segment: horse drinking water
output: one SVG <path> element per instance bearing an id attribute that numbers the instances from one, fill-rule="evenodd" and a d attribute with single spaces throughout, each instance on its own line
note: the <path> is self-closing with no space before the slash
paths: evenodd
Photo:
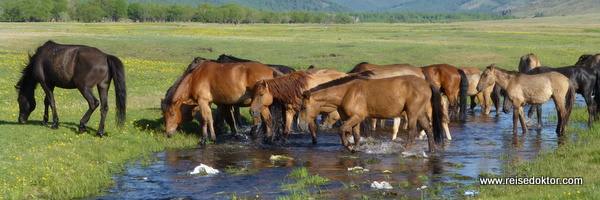
<path id="1" fill-rule="evenodd" d="M 182 118 L 181 108 L 182 104 L 197 105 L 202 117 L 202 132 L 203 130 L 202 142 L 204 145 L 209 132 L 213 142 L 216 138 L 213 126 L 212 111 L 209 105 L 213 103 L 220 105 L 232 105 L 249 106 L 252 100 L 252 96 L 251 92 L 255 84 L 260 80 L 273 78 L 278 72 L 259 62 L 223 63 L 198 57 L 193 60 L 189 65 L 197 65 L 197 67 L 187 67 L 195 70 L 183 74 L 181 80 L 175 83 L 161 102 L 161 106 L 166 124 L 166 132 L 167 136 L 173 135 Z M 269 129 L 272 125 L 267 125 L 267 134 L 269 137 L 271 133 Z M 269 114 L 262 112 L 263 116 Z M 258 125 L 255 120 L 255 127 Z"/>
<path id="2" fill-rule="evenodd" d="M 29 57 L 29 62 L 23 71 L 23 75 L 15 87 L 18 91 L 18 101 L 20 109 L 18 121 L 23 124 L 27 123 L 29 116 L 36 106 L 36 102 L 34 96 L 34 90 L 39 82 L 46 95 L 44 101 L 45 109 L 42 122 L 44 125 L 48 123 L 48 112 L 49 106 L 52 110 L 53 121 L 52 128 L 57 130 L 59 123 L 59 118 L 56 110 L 54 94 L 53 93 L 56 87 L 68 89 L 78 89 L 88 102 L 89 108 L 80 121 L 79 129 L 79 133 L 86 131 L 86 125 L 95 109 L 100 105 L 101 119 L 99 127 L 97 131 L 97 136 L 103 137 L 106 114 L 109 109 L 107 99 L 110 82 L 113 79 L 115 86 L 117 116 L 116 118 L 118 127 L 122 126 L 125 120 L 126 112 L 126 88 L 124 68 L 123 64 L 117 57 L 105 53 L 96 48 L 82 45 L 64 45 L 58 44 L 52 41 L 47 41 L 45 44 L 37 48 L 35 54 Z M 97 87 L 100 98 L 100 102 L 93 94 L 93 87 Z"/>

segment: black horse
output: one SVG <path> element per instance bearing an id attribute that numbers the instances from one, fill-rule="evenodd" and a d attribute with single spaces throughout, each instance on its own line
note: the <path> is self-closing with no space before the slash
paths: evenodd
<path id="1" fill-rule="evenodd" d="M 221 54 L 217 60 L 217 61 L 226 62 L 252 62 L 252 60 L 249 60 L 235 57 L 231 55 Z M 291 74 L 295 72 L 296 70 L 290 67 L 283 65 L 265 64 L 266 65 L 284 74 Z"/>
<path id="2" fill-rule="evenodd" d="M 56 87 L 68 89 L 78 89 L 88 102 L 89 108 L 80 121 L 79 129 L 79 133 L 86 131 L 86 125 L 95 109 L 101 104 L 101 119 L 99 127 L 97 131 L 97 136 L 103 137 L 105 120 L 108 109 L 107 97 L 111 79 L 114 79 L 116 98 L 117 118 L 117 126 L 120 127 L 124 124 L 126 113 L 126 88 L 124 68 L 123 64 L 119 58 L 105 53 L 96 48 L 79 45 L 64 45 L 58 44 L 52 41 L 48 41 L 43 45 L 37 48 L 35 54 L 29 56 L 29 63 L 22 72 L 23 75 L 15 87 L 18 92 L 18 101 L 20 109 L 18 121 L 22 124 L 27 123 L 29 116 L 36 106 L 36 102 L 34 96 L 34 91 L 38 83 L 40 84 L 46 94 L 44 102 L 45 108 L 42 124 L 46 125 L 48 122 L 48 107 L 52 108 L 53 121 L 52 128 L 57 130 L 59 123 L 59 119 L 57 114 L 53 92 Z M 98 87 L 98 92 L 100 97 L 100 101 L 93 95 L 93 87 Z"/>
<path id="3" fill-rule="evenodd" d="M 591 126 L 591 121 L 598 121 L 598 104 L 600 104 L 600 73 L 589 67 L 574 65 L 576 66 L 569 66 L 557 68 L 543 67 L 537 67 L 527 72 L 526 74 L 537 74 L 552 71 L 558 72 L 564 75 L 574 83 L 577 93 L 582 95 L 585 100 L 588 110 L 589 117 L 588 126 Z M 530 118 L 537 109 L 538 124 L 539 122 L 541 125 L 541 116 L 542 114 L 541 105 L 534 105 L 536 106 L 531 106 L 527 116 Z M 504 108 L 504 112 L 508 113 L 512 106 L 512 102 L 505 97 Z"/>

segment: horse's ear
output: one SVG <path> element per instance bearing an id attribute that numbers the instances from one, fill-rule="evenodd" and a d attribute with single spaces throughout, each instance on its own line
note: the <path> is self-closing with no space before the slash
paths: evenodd
<path id="1" fill-rule="evenodd" d="M 493 63 L 486 68 L 493 70 L 495 67 L 495 63 Z"/>
<path id="2" fill-rule="evenodd" d="M 310 98 L 310 91 L 305 91 L 305 93 L 304 91 L 302 95 L 303 99 L 307 99 Z"/>

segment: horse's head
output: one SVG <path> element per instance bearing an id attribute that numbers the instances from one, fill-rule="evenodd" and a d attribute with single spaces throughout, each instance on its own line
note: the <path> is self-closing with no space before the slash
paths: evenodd
<path id="1" fill-rule="evenodd" d="M 575 64 L 575 65 L 588 66 L 589 66 L 589 62 L 590 62 L 592 57 L 594 56 L 590 54 L 584 54 L 580 56 L 578 60 Z"/>
<path id="2" fill-rule="evenodd" d="M 262 111 L 273 103 L 273 95 L 270 93 L 267 82 L 264 80 L 260 80 L 262 81 L 257 82 L 254 87 L 253 92 L 252 102 L 250 106 L 250 114 L 255 118 L 261 117 L 259 116 Z"/>
<path id="3" fill-rule="evenodd" d="M 175 132 L 181 123 L 183 123 L 183 116 L 181 111 L 182 105 L 183 104 L 179 101 L 171 101 L 169 106 L 165 106 L 165 100 L 163 100 L 163 105 L 162 107 L 163 113 L 162 113 L 165 120 L 165 128 L 166 132 L 165 132 L 168 137 L 170 137 L 175 134 Z"/>
<path id="4" fill-rule="evenodd" d="M 36 103 L 33 90 L 29 91 L 27 91 L 18 86 L 15 86 L 18 92 L 18 96 L 17 100 L 19 104 L 19 113 L 18 122 L 22 124 L 24 124 L 28 123 L 28 118 L 33 110 L 35 110 L 36 106 Z"/>
<path id="5" fill-rule="evenodd" d="M 314 101 L 314 99 L 310 96 L 312 96 L 310 91 L 306 91 L 302 94 L 303 98 L 301 102 L 300 107 L 299 119 L 300 123 L 299 125 L 301 130 L 305 131 L 309 131 L 309 122 L 314 121 L 314 120 L 320 113 L 320 109 L 321 103 Z"/>
<path id="6" fill-rule="evenodd" d="M 489 87 L 495 84 L 495 74 L 494 76 L 495 70 L 495 64 L 492 64 L 486 68 L 482 73 L 476 88 L 478 92 L 482 92 L 484 89 Z"/>
<path id="7" fill-rule="evenodd" d="M 206 59 L 201 57 L 197 57 L 187 66 L 189 67 L 185 70 L 188 72 L 192 72 L 193 71 L 205 62 L 210 61 L 211 61 L 210 59 Z"/>

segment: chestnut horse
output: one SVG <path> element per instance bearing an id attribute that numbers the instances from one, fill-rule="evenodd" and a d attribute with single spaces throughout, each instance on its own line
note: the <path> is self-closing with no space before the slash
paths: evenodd
<path id="1" fill-rule="evenodd" d="M 125 121 L 126 111 L 126 87 L 124 67 L 120 59 L 112 55 L 107 54 L 94 47 L 79 45 L 62 45 L 49 40 L 43 45 L 38 47 L 34 55 L 29 57 L 29 62 L 23 71 L 23 75 L 15 87 L 18 91 L 19 114 L 18 121 L 22 124 L 27 123 L 29 116 L 36 106 L 35 95 L 34 91 L 39 83 L 46 94 L 44 102 L 45 108 L 42 125 L 48 124 L 49 106 L 52 110 L 53 120 L 52 129 L 58 129 L 59 120 L 55 104 L 54 91 L 55 87 L 70 89 L 78 89 L 87 101 L 88 109 L 80 121 L 78 129 L 80 134 L 86 130 L 86 125 L 94 111 L 100 104 L 101 120 L 96 135 L 102 137 L 104 133 L 105 120 L 109 107 L 107 99 L 111 80 L 113 80 L 115 87 L 117 115 L 117 127 L 121 127 Z M 98 89 L 100 101 L 94 96 L 93 87 Z"/>
<path id="2" fill-rule="evenodd" d="M 429 82 L 439 88 L 448 98 L 450 110 L 450 118 L 454 120 L 466 121 L 467 97 L 469 83 L 468 79 L 464 71 L 458 68 L 451 65 L 445 64 L 436 64 L 432 65 L 421 67 L 428 76 L 429 78 Z"/>
<path id="3" fill-rule="evenodd" d="M 555 132 L 561 137 L 566 130 L 570 114 L 574 105 L 575 95 L 575 87 L 572 81 L 563 75 L 557 72 L 549 72 L 532 75 L 509 71 L 497 67 L 493 64 L 485 69 L 477 86 L 477 90 L 481 91 L 485 88 L 495 84 L 499 85 L 502 89 L 506 91 L 506 96 L 514 104 L 513 113 L 513 132 L 515 135 L 518 131 L 517 119 L 521 122 L 523 133 L 528 132 L 522 106 L 527 104 L 532 105 L 540 105 L 552 98 L 555 104 L 558 114 L 558 124 Z M 566 98 L 566 106 L 564 101 Z"/>
<path id="4" fill-rule="evenodd" d="M 351 70 L 347 73 L 357 73 L 369 70 L 391 69 L 393 69 L 406 71 L 405 73 L 411 73 L 407 71 L 412 71 L 412 74 L 413 73 L 422 78 L 426 78 L 423 72 L 424 71 L 419 68 L 409 64 L 399 64 L 383 65 L 379 65 L 371 64 L 367 62 L 362 62 L 358 64 Z"/>
<path id="5" fill-rule="evenodd" d="M 209 132 L 212 140 L 216 140 L 216 136 L 214 132 L 212 113 L 210 106 L 211 102 L 220 105 L 237 105 L 246 106 L 250 105 L 252 96 L 251 91 L 258 80 L 273 78 L 277 72 L 271 68 L 259 62 L 227 63 L 221 63 L 198 57 L 190 63 L 188 69 L 197 68 L 189 73 L 184 73 L 180 81 L 176 82 L 171 90 L 161 102 L 161 106 L 166 123 L 166 135 L 169 136 L 173 135 L 178 125 L 182 119 L 181 106 L 184 104 L 192 105 L 194 104 L 198 105 L 202 120 L 202 145 L 206 142 L 207 135 Z M 271 133 L 268 125 L 267 128 L 267 134 Z M 255 120 L 255 128 L 258 123 Z M 271 122 L 264 122 L 268 124 Z"/>
<path id="6" fill-rule="evenodd" d="M 253 117 L 257 118 L 262 113 L 272 104 L 274 99 L 280 99 L 284 104 L 286 109 L 285 116 L 284 141 L 285 139 L 286 141 L 290 133 L 293 119 L 295 114 L 298 112 L 303 92 L 322 83 L 346 76 L 346 73 L 322 73 L 316 74 L 308 73 L 305 71 L 297 71 L 295 73 L 259 81 L 255 86 L 253 92 L 253 101 L 250 107 L 250 112 Z M 313 120 L 310 125 L 313 145 L 317 143 L 315 125 Z"/>
<path id="7" fill-rule="evenodd" d="M 339 131 L 343 146 L 352 152 L 360 152 L 360 122 L 367 118 L 380 118 L 384 119 L 400 117 L 404 111 L 407 115 L 409 134 L 406 146 L 407 151 L 411 149 L 414 138 L 417 134 L 417 124 L 421 126 L 427 133 L 429 141 L 429 150 L 434 153 L 435 149 L 434 139 L 439 142 L 443 140 L 442 135 L 442 115 L 441 98 L 439 90 L 425 80 L 416 76 L 403 76 L 380 79 L 364 80 L 367 75 L 363 73 L 334 80 L 320 85 L 307 91 L 303 95 L 300 114 L 302 127 L 307 127 L 306 122 L 311 120 L 309 116 L 313 116 L 324 107 L 338 110 L 344 122 Z M 355 146 L 348 145 L 348 137 L 352 134 L 354 138 Z M 432 106 L 433 114 L 432 122 L 428 117 L 427 109 Z"/>

